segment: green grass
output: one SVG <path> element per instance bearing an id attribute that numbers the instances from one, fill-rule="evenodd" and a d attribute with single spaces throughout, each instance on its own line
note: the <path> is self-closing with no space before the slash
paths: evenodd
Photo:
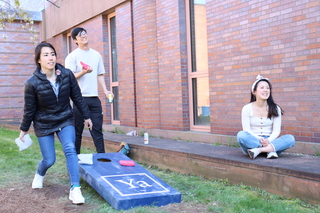
<path id="1" fill-rule="evenodd" d="M 242 185 L 238 185 L 230 184 L 227 179 L 219 180 L 211 180 L 193 175 L 186 175 L 166 170 L 159 169 L 155 166 L 140 164 L 181 193 L 183 202 L 178 205 L 188 205 L 188 207 L 194 207 L 188 212 L 195 212 L 198 206 L 205 206 L 208 212 L 237 213 L 245 212 L 248 213 L 282 213 L 286 212 L 291 213 L 313 213 L 320 212 L 320 205 L 311 205 L 298 199 L 289 199 L 278 195 L 272 194 L 258 188 Z M 40 150 L 35 135 L 30 135 L 34 142 L 31 147 L 24 151 L 20 152 L 13 140 L 18 137 L 19 132 L 0 128 L 0 184 L 0 189 L 18 184 L 28 187 L 30 186 L 38 163 L 41 158 Z M 140 207 L 125 211 L 116 211 L 88 184 L 83 180 L 81 180 L 82 192 L 86 199 L 86 205 L 93 207 L 88 212 L 92 213 L 113 212 L 132 212 L 136 213 L 163 212 L 170 212 L 157 207 Z M 53 184 L 68 185 L 68 177 L 65 165 L 65 158 L 59 142 L 55 145 L 57 156 L 56 163 L 49 169 L 47 174 L 51 178 L 47 178 Z M 84 148 L 81 153 L 93 153 L 94 150 Z M 178 210 L 172 212 L 180 212 Z"/>
<path id="2" fill-rule="evenodd" d="M 316 156 L 320 156 L 320 151 L 316 146 L 312 146 L 314 147 L 312 148 L 316 150 L 315 155 Z"/>
<path id="3" fill-rule="evenodd" d="M 121 134 L 125 134 L 125 133 L 121 128 L 117 127 L 115 127 L 115 129 L 111 131 L 112 133 Z"/>

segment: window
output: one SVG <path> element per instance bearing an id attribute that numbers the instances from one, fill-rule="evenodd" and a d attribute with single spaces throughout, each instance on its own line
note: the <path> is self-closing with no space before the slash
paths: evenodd
<path id="1" fill-rule="evenodd" d="M 73 39 L 72 41 L 71 33 L 68 33 L 67 36 L 67 54 L 71 53 L 72 51 L 72 45 Z"/>
<path id="2" fill-rule="evenodd" d="M 110 81 L 111 89 L 114 95 L 114 98 L 113 103 L 111 107 L 111 116 L 112 124 L 115 124 L 120 125 L 120 121 L 119 102 L 119 92 L 118 73 L 117 52 L 116 28 L 116 18 L 115 13 L 113 13 L 108 16 L 108 25 L 109 45 L 109 51 L 110 77 Z"/>
<path id="3" fill-rule="evenodd" d="M 189 85 L 191 85 L 189 95 L 190 93 L 190 124 L 191 122 L 190 129 L 192 130 L 203 131 L 210 131 L 210 110 L 209 87 L 208 55 L 207 38 L 207 28 L 206 5 L 206 0 L 186 0 L 187 6 L 187 15 L 188 37 L 189 73 Z"/>

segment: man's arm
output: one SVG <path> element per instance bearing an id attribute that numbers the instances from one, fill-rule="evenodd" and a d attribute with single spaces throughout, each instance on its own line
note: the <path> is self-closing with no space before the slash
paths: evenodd
<path id="1" fill-rule="evenodd" d="M 107 90 L 105 81 L 104 76 L 104 74 L 100 74 L 99 76 L 98 74 L 98 82 L 103 90 L 103 91 L 107 98 L 107 95 L 111 93 L 113 96 L 113 93 L 112 92 Z"/>
<path id="2" fill-rule="evenodd" d="M 78 72 L 76 72 L 76 68 L 77 66 L 76 61 L 71 52 L 66 58 L 65 61 L 65 67 L 71 70 L 74 74 L 74 75 L 76 78 L 77 79 L 81 78 L 82 76 L 88 73 L 91 73 L 93 69 L 89 66 L 86 70 L 82 65 L 82 71 Z"/>
<path id="3" fill-rule="evenodd" d="M 84 75 L 88 73 L 90 73 L 94 70 L 90 67 L 87 68 L 89 69 L 84 69 L 83 67 L 81 72 L 76 72 L 78 73 L 73 72 L 75 76 L 76 79 L 78 79 L 82 77 Z"/>

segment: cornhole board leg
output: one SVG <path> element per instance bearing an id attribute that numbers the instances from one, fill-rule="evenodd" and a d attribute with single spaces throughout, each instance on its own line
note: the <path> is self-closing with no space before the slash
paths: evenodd
<path id="1" fill-rule="evenodd" d="M 173 188 L 135 162 L 135 166 L 121 166 L 119 163 L 120 160 L 132 160 L 122 153 L 100 153 L 96 154 L 93 154 L 93 165 L 79 164 L 79 168 L 80 176 L 86 181 L 116 210 L 126 210 L 134 207 L 151 205 L 158 206 L 163 206 L 172 203 L 181 203 L 181 194 Z"/>

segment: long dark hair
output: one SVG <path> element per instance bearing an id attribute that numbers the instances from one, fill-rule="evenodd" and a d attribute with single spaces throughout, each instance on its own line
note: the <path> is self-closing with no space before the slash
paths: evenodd
<path id="1" fill-rule="evenodd" d="M 250 103 L 256 101 L 256 96 L 253 94 L 257 89 L 258 84 L 262 81 L 264 81 L 268 83 L 270 90 L 270 94 L 268 100 L 267 98 L 268 110 L 268 118 L 271 119 L 273 115 L 274 116 L 277 117 L 279 116 L 277 108 L 278 105 L 279 107 L 281 111 L 281 115 L 285 114 L 284 113 L 283 109 L 281 107 L 274 102 L 272 95 L 272 86 L 270 82 L 266 79 L 260 79 L 255 85 L 252 92 L 251 93 L 251 98 Z"/>
<path id="2" fill-rule="evenodd" d="M 50 43 L 44 42 L 42 42 L 36 46 L 35 51 L 35 63 L 38 69 L 41 70 L 41 67 L 39 63 L 38 62 L 40 58 L 42 48 L 44 47 L 48 47 L 52 49 L 54 51 L 56 58 L 57 56 L 57 54 L 55 49 Z"/>

